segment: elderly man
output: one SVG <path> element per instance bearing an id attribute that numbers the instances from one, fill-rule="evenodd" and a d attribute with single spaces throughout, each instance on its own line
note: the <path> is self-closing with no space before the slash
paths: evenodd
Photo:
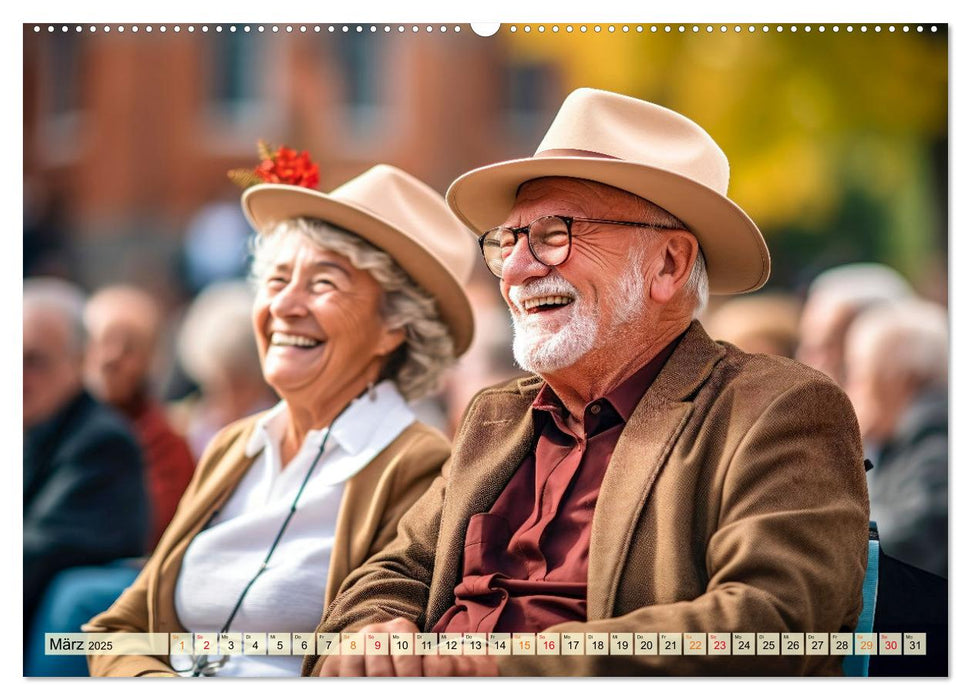
<path id="1" fill-rule="evenodd" d="M 85 341 L 82 319 L 84 293 L 64 281 L 38 278 L 24 282 L 23 315 L 23 402 L 24 458 L 23 544 L 24 624 L 25 634 L 40 598 L 54 574 L 68 567 L 99 564 L 121 557 L 143 554 L 149 522 L 139 447 L 122 419 L 93 399 L 82 387 L 82 363 Z"/>
<path id="2" fill-rule="evenodd" d="M 135 287 L 119 285 L 103 288 L 91 297 L 86 306 L 84 318 L 89 340 L 85 371 L 86 384 L 94 395 L 116 409 L 131 421 L 144 453 L 146 465 L 146 479 L 152 507 L 152 524 L 149 541 L 152 549 L 165 530 L 194 471 L 195 461 L 185 441 L 168 424 L 163 407 L 151 396 L 150 377 L 162 321 L 159 307 L 148 293 Z"/>
<path id="3" fill-rule="evenodd" d="M 888 266 L 877 263 L 856 263 L 831 268 L 817 276 L 810 286 L 799 324 L 799 342 L 796 359 L 824 373 L 845 388 L 845 343 L 847 331 L 856 317 L 867 309 L 887 302 L 912 298 L 914 294 L 910 285 L 900 274 Z"/>
<path id="4" fill-rule="evenodd" d="M 620 95 L 582 88 L 568 97 L 534 157 L 480 168 L 457 179 L 447 195 L 454 212 L 482 235 L 479 243 L 513 316 L 516 359 L 536 375 L 484 390 L 471 401 L 442 474 L 400 523 L 398 539 L 348 578 L 318 631 L 629 633 L 851 631 L 857 621 L 866 559 L 867 499 L 858 428 L 846 396 L 825 377 L 789 360 L 745 353 L 712 340 L 692 317 L 705 302 L 707 285 L 718 294 L 759 288 L 769 275 L 768 256 L 762 236 L 748 217 L 727 198 L 728 160 L 702 128 L 668 109 Z M 304 670 L 329 675 L 483 674 L 571 675 L 840 673 L 840 659 L 826 656 L 600 655 L 592 642 L 583 655 L 339 656 L 308 660 Z"/>
<path id="5" fill-rule="evenodd" d="M 896 559 L 947 578 L 948 502 L 948 338 L 947 313 L 942 307 L 925 301 L 909 300 L 889 303 L 864 311 L 848 329 L 846 345 L 847 392 L 857 412 L 863 437 L 872 453 L 875 466 L 867 475 L 872 516 L 878 526 L 883 549 Z"/>

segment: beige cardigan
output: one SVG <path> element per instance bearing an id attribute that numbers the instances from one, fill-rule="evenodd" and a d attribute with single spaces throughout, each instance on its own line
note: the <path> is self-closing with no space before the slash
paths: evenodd
<path id="1" fill-rule="evenodd" d="M 222 430 L 212 441 L 204 454 L 171 522 L 152 555 L 136 580 L 107 611 L 95 617 L 83 628 L 89 632 L 183 632 L 174 608 L 174 592 L 183 556 L 191 541 L 228 498 L 255 459 L 245 455 L 245 448 L 259 414 L 239 421 Z M 326 587 L 325 608 L 332 600 L 346 575 L 394 538 L 399 518 L 430 484 L 449 455 L 449 443 L 439 432 L 415 421 L 365 467 L 347 482 L 339 511 Z M 175 675 L 166 656 L 91 656 L 89 660 L 91 675 L 98 676 Z"/>

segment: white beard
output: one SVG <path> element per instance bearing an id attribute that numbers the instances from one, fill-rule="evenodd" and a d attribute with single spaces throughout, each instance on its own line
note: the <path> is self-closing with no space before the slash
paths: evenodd
<path id="1" fill-rule="evenodd" d="M 618 300 L 607 334 L 600 334 L 600 320 L 590 300 L 581 296 L 578 290 L 554 269 L 546 276 L 521 286 L 510 288 L 509 296 L 517 309 L 511 311 L 514 332 L 513 351 L 516 362 L 524 370 L 542 375 L 573 365 L 590 351 L 608 344 L 618 329 L 636 318 L 644 303 L 645 289 L 642 266 L 643 254 L 639 247 L 631 248 L 631 254 L 622 276 L 605 291 L 609 298 Z M 544 327 L 543 319 L 526 315 L 520 302 L 524 297 L 564 294 L 574 297 L 574 302 L 568 306 L 570 316 L 559 328 L 552 332 Z"/>
<path id="2" fill-rule="evenodd" d="M 578 300 L 571 305 L 571 316 L 559 329 L 552 333 L 540 328 L 529 319 L 513 314 L 514 339 L 513 344 L 514 357 L 518 365 L 527 371 L 542 374 L 560 369 L 572 365 L 594 348 L 597 341 L 599 324 L 595 317 L 578 307 L 582 302 Z"/>

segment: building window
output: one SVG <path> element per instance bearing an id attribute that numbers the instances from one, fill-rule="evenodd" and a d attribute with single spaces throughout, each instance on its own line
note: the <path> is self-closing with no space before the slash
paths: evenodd
<path id="1" fill-rule="evenodd" d="M 257 34 L 237 32 L 224 32 L 205 37 L 205 46 L 207 51 L 208 101 L 206 112 L 208 138 L 206 143 L 216 152 L 251 153 L 257 140 L 277 131 L 284 120 L 284 107 L 269 94 L 269 82 L 277 56 L 268 46 L 268 38 Z"/>
<path id="2" fill-rule="evenodd" d="M 522 63 L 508 65 L 506 71 L 506 108 L 507 130 L 518 146 L 525 147 L 538 143 L 549 124 L 552 116 L 551 105 L 555 100 L 554 96 L 558 94 L 556 70 L 551 65 L 540 63 Z"/>
<path id="3" fill-rule="evenodd" d="M 345 122 L 348 133 L 355 142 L 364 142 L 378 134 L 383 124 L 384 96 L 383 73 L 382 68 L 385 55 L 384 43 L 379 36 L 378 41 L 362 33 L 349 33 L 334 36 L 332 49 L 343 83 Z"/>
<path id="4" fill-rule="evenodd" d="M 80 156 L 81 139 L 80 134 L 82 115 L 81 85 L 84 38 L 71 32 L 50 37 L 45 43 L 41 60 L 40 87 L 38 94 L 41 106 L 41 118 L 38 132 L 40 153 L 48 165 L 60 165 L 76 161 Z"/>

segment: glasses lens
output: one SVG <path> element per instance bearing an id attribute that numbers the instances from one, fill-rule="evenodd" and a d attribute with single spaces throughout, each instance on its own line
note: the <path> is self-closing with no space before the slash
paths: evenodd
<path id="1" fill-rule="evenodd" d="M 549 216 L 538 219 L 530 225 L 529 238 L 531 249 L 538 260 L 545 265 L 554 266 L 562 264 L 567 258 L 570 248 L 570 234 L 566 221 L 556 216 Z"/>
<path id="2" fill-rule="evenodd" d="M 483 237 L 482 246 L 482 253 L 489 269 L 497 276 L 501 277 L 503 261 L 511 252 L 515 244 L 515 235 L 508 229 L 497 227 L 486 232 Z"/>
<path id="3" fill-rule="evenodd" d="M 549 216 L 538 219 L 531 224 L 528 231 L 529 247 L 535 257 L 540 263 L 551 267 L 565 263 L 570 251 L 570 232 L 566 221 L 556 216 Z M 504 262 L 512 253 L 519 237 L 514 230 L 504 227 L 497 227 L 486 232 L 482 239 L 482 251 L 486 262 L 490 269 L 496 276 L 501 277 Z"/>

